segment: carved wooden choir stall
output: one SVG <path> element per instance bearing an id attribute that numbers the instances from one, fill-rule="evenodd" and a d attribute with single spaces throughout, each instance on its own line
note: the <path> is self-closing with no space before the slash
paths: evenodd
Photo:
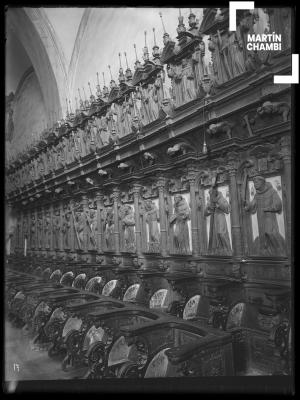
<path id="1" fill-rule="evenodd" d="M 273 75 L 290 74 L 290 38 L 282 31 L 282 50 L 278 52 L 249 52 L 246 47 L 248 32 L 255 32 L 257 14 L 238 10 L 236 32 L 229 32 L 228 9 L 205 9 L 201 26 L 192 11 L 186 26 L 180 14 L 176 41 L 164 30 L 162 51 L 155 42 L 151 58 L 145 38 L 143 63 L 136 58 L 133 73 L 128 64 L 124 74 L 120 57 L 119 83 L 112 78 L 109 87 L 98 84 L 96 95 L 82 101 L 74 113 L 70 112 L 29 149 L 25 150 L 6 170 L 6 199 L 18 214 L 16 229 L 12 235 L 5 286 L 7 313 L 11 321 L 32 336 L 36 345 L 48 350 L 49 357 L 59 356 L 64 370 L 74 371 L 74 376 L 87 378 L 179 376 L 256 375 L 289 374 L 291 362 L 290 272 L 291 268 L 291 94 L 289 85 L 273 84 Z M 270 17 L 270 32 L 277 31 L 278 20 L 287 18 L 275 9 L 265 9 Z M 171 91 L 166 90 L 166 75 L 171 79 Z M 211 62 L 206 64 L 205 52 L 211 53 Z"/>

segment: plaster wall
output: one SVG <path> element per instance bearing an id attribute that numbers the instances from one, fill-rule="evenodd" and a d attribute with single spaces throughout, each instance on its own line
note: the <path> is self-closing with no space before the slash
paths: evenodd
<path id="1" fill-rule="evenodd" d="M 31 69 L 26 72 L 21 81 L 16 94 L 14 105 L 13 119 L 14 125 L 14 134 L 12 142 L 10 144 L 10 149 L 14 151 L 23 149 L 27 142 L 31 142 L 33 138 L 42 132 L 45 127 L 47 119 L 43 97 L 37 77 L 34 71 Z"/>

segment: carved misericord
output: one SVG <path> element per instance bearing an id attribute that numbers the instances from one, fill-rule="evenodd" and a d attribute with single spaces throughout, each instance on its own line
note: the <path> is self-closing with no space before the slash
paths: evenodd
<path id="1" fill-rule="evenodd" d="M 281 184 L 279 178 L 270 181 L 258 174 L 253 179 L 253 185 L 249 184 L 250 193 L 249 194 L 249 200 L 246 200 L 245 205 L 245 210 L 253 215 L 256 214 L 256 218 L 252 220 L 252 225 L 253 239 L 252 250 L 254 254 L 266 256 L 284 256 L 286 253 L 284 226 L 283 218 L 278 221 L 278 217 L 282 212 L 282 200 L 279 194 L 281 191 Z M 274 184 L 276 185 L 276 189 L 274 188 Z"/>

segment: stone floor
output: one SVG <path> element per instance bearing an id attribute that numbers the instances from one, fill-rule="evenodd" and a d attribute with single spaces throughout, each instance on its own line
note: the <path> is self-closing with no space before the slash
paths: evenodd
<path id="1" fill-rule="evenodd" d="M 46 350 L 40 350 L 34 349 L 30 340 L 23 332 L 22 329 L 13 327 L 10 322 L 6 321 L 5 326 L 5 380 L 15 382 L 23 380 L 47 380 L 70 379 L 70 372 L 66 372 L 62 371 L 60 361 L 49 358 Z"/>

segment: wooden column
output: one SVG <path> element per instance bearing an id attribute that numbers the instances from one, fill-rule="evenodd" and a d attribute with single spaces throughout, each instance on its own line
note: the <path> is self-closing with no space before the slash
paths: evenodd
<path id="1" fill-rule="evenodd" d="M 44 251 L 45 249 L 45 237 L 44 233 L 45 223 L 44 219 L 45 213 L 45 207 L 43 206 L 41 206 L 41 212 L 40 210 L 41 214 L 42 224 L 41 241 L 41 251 Z"/>
<path id="2" fill-rule="evenodd" d="M 102 214 L 104 206 L 103 203 L 104 196 L 102 192 L 97 190 L 96 195 L 97 215 L 97 247 L 98 253 L 102 253 L 104 248 L 103 237 L 103 227 Z"/>
<path id="3" fill-rule="evenodd" d="M 24 247 L 23 232 L 24 213 L 22 209 L 20 212 L 20 242 L 19 244 L 20 254 L 23 254 Z"/>
<path id="4" fill-rule="evenodd" d="M 116 253 L 120 253 L 120 241 L 119 222 L 119 200 L 120 192 L 118 188 L 114 188 L 113 191 L 113 199 L 114 219 L 114 233 L 115 245 L 115 249 Z"/>
<path id="5" fill-rule="evenodd" d="M 84 243 L 83 250 L 86 251 L 88 250 L 88 235 L 87 230 L 89 229 L 87 225 L 86 218 L 86 213 L 89 212 L 88 201 L 88 197 L 85 195 L 83 195 L 82 198 L 83 211 L 84 229 L 83 238 L 84 236 Z"/>
<path id="6" fill-rule="evenodd" d="M 166 227 L 167 221 L 165 207 L 165 187 L 166 181 L 164 177 L 159 177 L 157 183 L 158 190 L 159 194 L 159 207 L 160 225 L 161 247 L 161 255 L 166 256 L 168 252 L 167 251 L 167 225 Z"/>
<path id="7" fill-rule="evenodd" d="M 229 175 L 229 181 L 230 201 L 231 211 L 230 213 L 231 223 L 232 239 L 233 255 L 238 256 L 242 256 L 242 234 L 240 222 L 240 215 L 238 195 L 236 176 L 237 168 L 237 164 L 235 160 L 230 159 L 227 167 Z"/>
<path id="8" fill-rule="evenodd" d="M 62 223 L 63 225 L 63 211 L 64 213 L 63 207 L 63 203 L 61 200 L 59 203 L 59 210 L 60 216 L 59 214 L 60 224 L 59 236 L 58 240 L 59 244 L 59 249 L 60 251 L 64 251 L 63 240 Z"/>
<path id="9" fill-rule="evenodd" d="M 197 206 L 195 189 L 196 179 L 196 175 L 193 171 L 189 171 L 187 178 L 189 182 L 190 192 L 191 215 L 191 222 L 192 244 L 192 253 L 195 257 L 199 255 L 199 237 L 198 233 L 197 214 Z"/>
<path id="10" fill-rule="evenodd" d="M 53 206 L 51 203 L 49 206 L 48 212 L 49 210 L 50 218 L 50 251 L 53 251 L 54 247 L 53 232 Z"/>
<path id="11" fill-rule="evenodd" d="M 34 208 L 35 225 L 35 248 L 33 248 L 37 251 L 39 250 L 38 241 L 38 212 L 37 208 Z"/>
<path id="12" fill-rule="evenodd" d="M 141 187 L 141 185 L 137 183 L 133 185 L 133 190 L 135 218 L 135 230 L 136 248 L 136 252 L 139 256 L 140 255 L 142 251 L 142 247 L 141 228 L 140 214 L 139 205 L 139 199 Z"/>
<path id="13" fill-rule="evenodd" d="M 75 236 L 76 236 L 75 232 L 74 219 L 75 214 L 74 211 L 72 212 L 71 210 L 74 210 L 74 200 L 70 199 L 70 203 L 69 201 L 71 216 L 70 221 L 71 228 L 70 226 L 70 249 L 73 253 L 75 249 L 75 241 L 77 240 Z"/>
<path id="14" fill-rule="evenodd" d="M 281 154 L 283 162 L 284 168 L 284 174 L 283 178 L 284 178 L 282 183 L 284 188 L 283 193 L 285 197 L 286 226 L 286 232 L 287 252 L 289 257 L 291 254 L 291 231 L 292 227 L 291 220 L 291 198 L 292 194 L 291 185 L 291 181 L 292 177 L 291 172 L 291 151 L 290 142 L 291 140 L 289 136 L 286 136 L 281 139 Z"/>

